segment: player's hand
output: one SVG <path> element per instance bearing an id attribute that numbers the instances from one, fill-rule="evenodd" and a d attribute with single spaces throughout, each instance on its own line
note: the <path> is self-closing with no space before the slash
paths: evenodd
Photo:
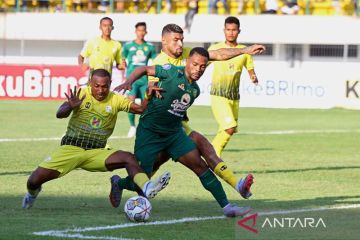
<path id="1" fill-rule="evenodd" d="M 127 81 L 124 82 L 124 83 L 114 88 L 114 91 L 119 92 L 129 90 L 133 89 L 132 88 L 131 86 L 132 84 Z"/>
<path id="2" fill-rule="evenodd" d="M 70 90 L 70 97 L 66 92 L 65 95 L 71 108 L 74 109 L 80 106 L 84 99 L 85 99 L 85 94 L 80 100 L 79 96 L 81 91 L 81 88 L 77 91 L 76 85 L 73 91 Z"/>
<path id="3" fill-rule="evenodd" d="M 251 75 L 250 77 L 252 82 L 256 85 L 258 85 L 258 79 L 256 75 Z"/>
<path id="4" fill-rule="evenodd" d="M 89 69 L 89 65 L 85 64 L 81 64 L 80 67 L 83 72 L 85 72 Z"/>
<path id="5" fill-rule="evenodd" d="M 261 54 L 266 51 L 266 47 L 262 45 L 258 44 L 254 44 L 254 45 L 249 46 L 245 48 L 244 49 L 246 54 L 254 55 L 259 54 Z"/>
<path id="6" fill-rule="evenodd" d="M 154 85 L 155 86 L 149 86 L 146 93 L 148 99 L 150 99 L 154 94 L 156 98 L 161 98 L 159 99 L 163 98 L 161 94 L 161 93 L 163 90 L 163 89 L 158 87 Z"/>

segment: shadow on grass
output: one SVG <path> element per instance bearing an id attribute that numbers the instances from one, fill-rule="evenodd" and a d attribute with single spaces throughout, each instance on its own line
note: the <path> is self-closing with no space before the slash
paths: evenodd
<path id="1" fill-rule="evenodd" d="M 324 171 L 332 170 L 336 170 L 355 169 L 360 169 L 360 166 L 339 166 L 335 167 L 319 167 L 313 168 L 295 169 L 286 169 L 268 170 L 260 170 L 250 171 L 253 173 L 287 173 L 298 172 L 317 171 L 321 171 L 326 170 Z M 248 171 L 234 171 L 235 174 L 240 173 L 248 173 Z"/>

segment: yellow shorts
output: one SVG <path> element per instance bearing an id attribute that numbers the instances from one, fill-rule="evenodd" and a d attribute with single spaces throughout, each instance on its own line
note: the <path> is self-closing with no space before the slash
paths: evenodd
<path id="1" fill-rule="evenodd" d="M 59 177 L 61 177 L 65 175 L 74 169 L 79 168 L 89 171 L 96 172 L 96 171 L 101 172 L 108 171 L 105 165 L 106 159 L 113 153 L 117 150 L 99 149 L 85 150 L 82 148 L 70 145 L 62 145 L 38 166 L 40 167 L 55 170 L 61 173 Z"/>
<path id="2" fill-rule="evenodd" d="M 213 95 L 211 95 L 211 106 L 213 114 L 216 120 L 219 125 L 219 130 L 224 130 L 232 128 L 237 128 L 238 124 L 237 123 L 238 119 L 239 107 L 239 100 L 231 100 L 224 97 L 217 96 Z"/>
<path id="3" fill-rule="evenodd" d="M 189 136 L 193 130 L 191 128 L 189 125 L 188 121 L 182 121 L 182 126 L 187 136 L 188 135 Z"/>

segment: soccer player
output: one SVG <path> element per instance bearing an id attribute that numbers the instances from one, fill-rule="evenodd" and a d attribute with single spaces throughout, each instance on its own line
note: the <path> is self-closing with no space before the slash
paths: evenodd
<path id="1" fill-rule="evenodd" d="M 24 196 L 22 207 L 27 209 L 32 207 L 37 196 L 41 190 L 42 185 L 46 182 L 63 176 L 76 168 L 81 168 L 88 171 L 110 171 L 121 168 L 126 168 L 128 174 L 142 191 L 145 196 L 152 198 L 162 189 L 167 185 L 170 178 L 170 173 L 166 172 L 158 179 L 154 181 L 150 181 L 135 159 L 134 155 L 128 152 L 105 149 L 106 142 L 112 133 L 115 126 L 118 112 L 123 111 L 137 113 L 142 113 L 147 103 L 144 103 L 144 106 L 135 104 L 126 98 L 109 91 L 111 82 L 111 76 L 105 69 L 96 69 L 93 73 L 88 87 L 81 91 L 81 89 L 70 92 L 70 96 L 66 94 L 67 100 L 59 108 L 56 114 L 57 118 L 67 118 L 72 113 L 65 136 L 61 139 L 61 146 L 45 160 L 41 163 L 37 169 L 32 173 L 27 182 L 27 187 L 28 191 Z M 113 202 L 119 202 L 119 199 L 109 199 Z M 111 191 L 116 191 L 116 189 L 111 189 Z"/>
<path id="2" fill-rule="evenodd" d="M 122 87 L 130 85 L 137 79 L 144 75 L 159 77 L 158 87 L 161 88 L 161 96 L 153 97 L 149 100 L 148 107 L 141 116 L 139 122 L 136 135 L 134 152 L 137 159 L 147 175 L 151 176 L 154 164 L 160 152 L 165 152 L 175 161 L 179 162 L 186 167 L 193 171 L 199 178 L 204 188 L 210 192 L 223 209 L 224 215 L 228 217 L 243 216 L 250 211 L 250 207 L 240 207 L 230 204 L 220 182 L 202 159 L 196 146 L 192 140 L 186 134 L 181 123 L 188 109 L 199 95 L 200 90 L 196 82 L 202 75 L 205 70 L 209 59 L 209 55 L 208 51 L 200 47 L 192 49 L 186 62 L 186 66 L 176 66 L 169 64 L 137 68 L 129 77 Z M 133 190 L 130 179 L 126 178 L 125 185 L 118 187 Z M 247 194 L 244 187 L 244 194 Z"/>
<path id="3" fill-rule="evenodd" d="M 84 71 L 90 67 L 89 80 L 93 71 L 97 69 L 104 69 L 108 71 L 111 76 L 114 60 L 116 64 L 117 69 L 122 70 L 124 69 L 124 62 L 122 59 L 121 51 L 122 47 L 120 42 L 111 39 L 111 33 L 114 28 L 112 19 L 108 17 L 105 17 L 100 20 L 100 24 L 101 36 L 93 39 L 88 40 L 85 44 L 78 58 L 78 62 L 81 67 Z M 88 58 L 89 66 L 84 63 L 85 58 Z"/>
<path id="4" fill-rule="evenodd" d="M 245 178 L 239 179 L 235 176 L 232 170 L 219 158 L 210 142 L 201 134 L 191 129 L 187 122 L 183 121 L 182 123 L 185 131 L 195 143 L 199 151 L 209 166 L 218 176 L 224 180 L 240 193 L 243 198 L 249 198 L 251 195 L 250 188 L 253 182 L 253 176 L 249 173 Z M 175 24 L 167 24 L 162 31 L 162 49 L 160 54 L 154 59 L 153 64 L 161 65 L 166 64 L 172 64 L 178 66 L 184 66 L 186 63 L 186 58 L 189 56 L 190 48 L 183 48 L 183 31 L 181 27 Z M 256 44 L 245 48 L 225 48 L 209 51 L 210 60 L 226 60 L 242 54 L 256 54 L 261 53 L 265 50 L 264 46 Z M 154 172 L 165 162 L 169 159 L 168 154 L 160 154 L 154 168 Z M 149 76 L 149 85 L 156 83 L 157 79 Z M 125 179 L 120 179 L 121 185 L 124 185 Z M 119 86 L 114 91 L 120 91 Z M 240 187 L 245 187 L 246 191 L 245 191 Z M 242 194 L 246 192 L 246 195 Z"/>
<path id="5" fill-rule="evenodd" d="M 224 61 L 217 61 L 213 62 L 213 68 L 211 90 L 211 108 L 214 116 L 219 126 L 219 130 L 212 143 L 218 156 L 220 156 L 223 150 L 233 134 L 237 131 L 237 125 L 239 106 L 239 102 L 240 96 L 239 91 L 240 77 L 244 66 L 247 70 L 249 75 L 253 83 L 258 84 L 258 79 L 254 69 L 253 59 L 251 55 L 246 54 Z M 237 43 L 237 39 L 240 32 L 240 23 L 238 18 L 230 16 L 225 19 L 224 29 L 225 41 L 210 46 L 209 50 L 214 50 L 222 48 L 245 48 L 246 46 Z"/>
<path id="6" fill-rule="evenodd" d="M 147 32 L 147 27 L 145 22 L 138 22 L 135 26 L 136 39 L 130 42 L 127 42 L 124 46 L 122 52 L 123 57 L 126 59 L 127 66 L 126 73 L 126 78 L 133 72 L 136 67 L 148 65 L 149 60 L 155 58 L 157 54 L 154 45 L 148 42 L 144 39 Z M 143 76 L 143 77 L 134 83 L 128 95 L 129 99 L 133 101 L 137 98 L 143 100 L 146 90 L 148 86 L 148 80 L 147 76 Z M 131 113 L 128 113 L 128 116 L 130 124 L 130 128 L 127 136 L 130 138 L 134 137 L 136 132 L 135 114 Z"/>

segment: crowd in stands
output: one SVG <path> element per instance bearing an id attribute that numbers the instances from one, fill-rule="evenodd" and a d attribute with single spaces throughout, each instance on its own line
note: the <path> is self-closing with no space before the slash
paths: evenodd
<path id="1" fill-rule="evenodd" d="M 197 0 L 197 14 L 222 14 L 243 15 L 266 14 L 291 15 L 335 15 L 358 16 L 360 11 L 360 0 Z M 188 10 L 190 0 L 96 0 L 0 0 L 0 11 L 5 12 L 108 12 L 131 13 L 164 13 L 185 14 Z"/>

